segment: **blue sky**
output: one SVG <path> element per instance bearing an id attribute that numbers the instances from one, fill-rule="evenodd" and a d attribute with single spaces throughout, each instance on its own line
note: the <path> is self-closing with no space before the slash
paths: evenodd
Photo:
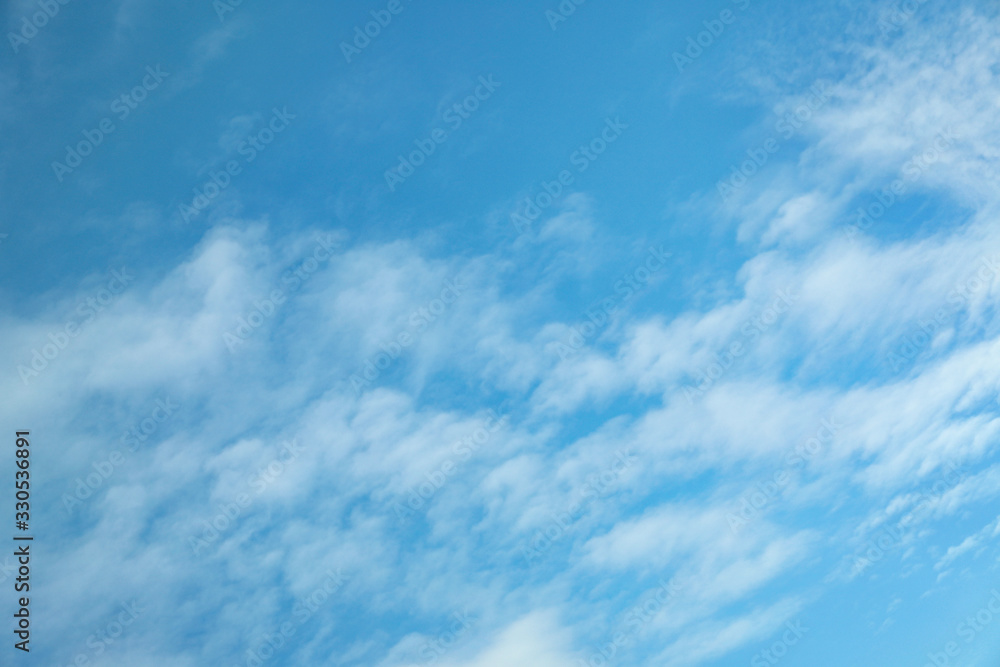
<path id="1" fill-rule="evenodd" d="M 842 665 L 989 667 L 1000 658 L 998 339 L 998 128 L 1000 32 L 992 2 L 705 2 L 349 2 L 301 6 L 279 3 L 12 0 L 4 5 L 6 43 L 0 51 L 0 250 L 1 420 L 7 434 L 30 427 L 34 451 L 33 650 L 24 656 L 5 639 L 2 664 L 173 666 L 331 665 L 392 667 Z M 13 613 L 13 559 L 0 560 L 3 607 Z"/>

